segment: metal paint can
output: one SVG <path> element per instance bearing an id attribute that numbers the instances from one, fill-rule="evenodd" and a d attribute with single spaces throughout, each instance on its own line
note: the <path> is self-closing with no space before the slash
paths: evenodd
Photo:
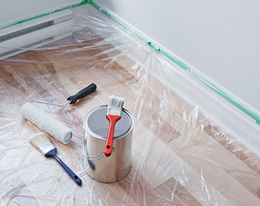
<path id="1" fill-rule="evenodd" d="M 125 109 L 123 108 L 121 119 L 116 122 L 114 134 L 112 151 L 111 156 L 107 157 L 104 154 L 105 145 L 106 141 L 109 124 L 108 120 L 106 119 L 107 109 L 107 105 L 103 105 L 94 108 L 89 111 L 84 118 L 83 124 L 84 128 L 84 161 L 83 166 L 88 176 L 97 181 L 105 183 L 110 183 L 118 181 L 122 179 L 127 176 L 131 169 L 132 161 L 132 135 L 134 123 L 132 115 Z"/>

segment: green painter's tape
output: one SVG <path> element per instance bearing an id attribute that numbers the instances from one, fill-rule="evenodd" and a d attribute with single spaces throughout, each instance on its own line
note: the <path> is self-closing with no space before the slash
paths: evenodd
<path id="1" fill-rule="evenodd" d="M 10 25 L 6 26 L 2 28 L 0 28 L 0 30 L 3 29 L 16 25 L 32 20 L 42 17 L 55 13 L 61 11 L 71 8 L 73 8 L 87 4 L 91 1 L 92 2 L 91 0 L 83 0 L 83 1 L 77 4 L 72 5 L 61 9 L 55 10 L 55 11 L 40 15 L 27 19 L 20 21 Z"/>
<path id="2" fill-rule="evenodd" d="M 148 44 L 148 41 L 140 35 L 138 33 L 134 32 L 134 35 L 144 42 Z"/>
<path id="3" fill-rule="evenodd" d="M 134 35 L 154 49 L 156 53 L 160 53 L 159 52 L 169 59 L 174 62 L 198 80 L 211 89 L 221 96 L 229 102 L 248 115 L 255 120 L 258 125 L 260 125 L 260 117 L 253 112 L 248 109 L 239 103 L 229 96 L 224 92 L 211 83 L 194 72 L 186 65 L 182 62 L 176 59 L 170 55 L 166 52 L 160 49 L 157 49 L 154 44 L 151 43 L 153 42 L 149 42 L 144 38 L 136 32 L 134 32 Z M 99 6 L 98 6 L 93 2 L 91 2 L 91 5 L 102 12 L 102 13 L 106 15 L 111 19 L 120 25 L 123 26 L 124 30 L 128 27 L 117 18 L 115 17 L 110 14 L 109 15 L 103 10 L 101 10 Z"/>
<path id="4" fill-rule="evenodd" d="M 233 99 L 224 92 L 205 79 L 201 77 L 190 69 L 189 67 L 180 61 L 174 58 L 170 55 L 162 50 L 157 48 L 156 47 L 152 42 L 148 42 L 147 40 L 137 33 L 133 32 L 134 35 L 154 49 L 156 53 L 160 53 L 159 52 L 169 59 L 174 62 L 186 71 L 205 85 L 214 91 L 239 109 L 248 115 L 252 118 L 256 120 L 256 123 L 260 125 L 260 117 Z M 124 31 L 126 32 L 130 30 L 130 28 L 118 18 L 110 14 L 102 9 L 91 0 L 83 0 L 81 3 L 70 6 L 45 14 L 40 15 L 32 18 L 17 22 L 17 23 L 1 28 L 0 29 L 0 30 L 15 25 L 45 16 L 58 12 L 63 10 L 80 6 L 87 4 L 89 4 L 95 8 L 115 22 L 121 26 L 122 26 Z"/>
<path id="5" fill-rule="evenodd" d="M 129 31 L 129 28 L 124 28 L 124 31 L 127 32 Z"/>
<path id="6" fill-rule="evenodd" d="M 203 78 L 194 72 L 191 71 L 186 65 L 179 61 L 175 59 L 171 56 L 165 52 L 161 50 L 162 55 L 163 54 L 184 69 L 194 77 L 204 84 L 205 85 L 217 93 L 224 98 L 229 102 L 251 117 L 252 118 L 256 120 L 256 123 L 260 125 L 260 117 L 253 112 L 248 109 L 239 103 L 229 96 L 224 92 L 211 83 L 207 80 Z"/>
<path id="7" fill-rule="evenodd" d="M 189 67 L 188 67 L 183 63 L 177 60 L 171 56 L 167 53 L 162 50 L 160 50 L 161 53 L 172 61 L 176 63 L 176 64 L 180 66 L 185 70 L 189 72 L 191 71 Z"/>
<path id="8" fill-rule="evenodd" d="M 147 44 L 154 49 L 156 53 L 159 53 L 160 49 L 158 49 L 154 46 L 156 45 L 154 45 L 150 42 L 147 43 Z"/>
<path id="9" fill-rule="evenodd" d="M 116 17 L 115 17 L 104 10 L 102 9 L 91 0 L 88 0 L 88 4 L 89 4 L 95 8 L 108 17 L 114 21 L 118 24 L 123 27 L 124 31 L 128 31 L 131 29 L 119 19 Z"/>

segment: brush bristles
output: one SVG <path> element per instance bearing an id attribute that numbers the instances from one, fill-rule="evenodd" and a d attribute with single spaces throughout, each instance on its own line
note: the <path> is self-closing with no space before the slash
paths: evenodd
<path id="1" fill-rule="evenodd" d="M 124 102 L 124 98 L 120 97 L 117 97 L 113 95 L 109 97 L 109 101 L 107 113 L 109 115 L 114 115 L 121 116 L 123 106 Z"/>
<path id="2" fill-rule="evenodd" d="M 33 144 L 33 146 L 34 146 L 44 155 L 54 149 L 56 148 L 54 146 L 45 135 L 39 134 L 38 135 L 34 137 L 30 140 L 31 144 Z"/>

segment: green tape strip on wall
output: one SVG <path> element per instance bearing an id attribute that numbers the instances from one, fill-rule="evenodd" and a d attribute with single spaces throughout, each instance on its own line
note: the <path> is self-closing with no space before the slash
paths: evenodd
<path id="1" fill-rule="evenodd" d="M 175 62 L 177 64 L 184 69 L 194 77 L 211 89 L 224 98 L 229 102 L 235 106 L 248 115 L 256 121 L 256 123 L 260 125 L 260 117 L 253 112 L 248 109 L 241 104 L 236 101 L 224 92 L 211 83 L 194 72 L 189 69 L 186 65 L 179 61 L 175 59 L 164 51 L 160 50 L 160 52 L 168 58 Z"/>
<path id="2" fill-rule="evenodd" d="M 163 50 L 156 48 L 156 46 L 150 42 L 148 41 L 140 35 L 138 33 L 134 32 L 135 36 L 136 36 L 141 40 L 146 43 L 155 50 L 155 52 L 163 54 L 166 57 L 175 63 L 194 77 L 208 87 L 214 91 L 225 99 L 229 102 L 248 115 L 255 120 L 258 125 L 260 125 L 260 117 L 253 112 L 248 109 L 241 104 L 236 101 L 224 92 L 205 79 L 201 77 L 190 69 L 190 68 L 180 61 L 174 58 Z M 93 2 L 94 1 L 89 0 L 89 4 L 100 11 L 111 19 L 115 21 L 117 23 L 122 26 L 125 31 L 128 31 L 129 29 L 124 23 L 120 21 L 117 17 L 113 16 L 100 8 L 100 7 Z"/>
<path id="3" fill-rule="evenodd" d="M 73 8 L 87 4 L 88 4 L 89 1 L 87 0 L 83 0 L 83 1 L 77 4 L 72 5 L 67 7 L 56 10 L 52 12 L 40 15 L 27 19 L 23 20 L 7 26 L 0 28 L 0 30 L 3 29 L 19 24 L 32 20 L 42 17 L 55 13 L 61 11 L 71 8 Z"/>
<path id="4" fill-rule="evenodd" d="M 256 121 L 256 123 L 260 125 L 260 117 L 253 112 L 248 109 L 241 104 L 236 101 L 221 90 L 205 79 L 201 77 L 190 69 L 190 68 L 180 61 L 174 58 L 163 50 L 156 48 L 156 46 L 150 42 L 149 42 L 144 38 L 140 35 L 138 33 L 134 32 L 135 36 L 136 36 L 141 40 L 146 43 L 158 53 L 160 53 L 175 63 L 205 85 L 214 91 L 239 109 L 248 115 Z M 121 26 L 123 27 L 124 31 L 128 31 L 129 27 L 119 19 L 100 8 L 100 7 L 91 0 L 83 0 L 82 2 L 57 10 L 54 11 L 47 14 L 43 14 L 35 17 L 20 21 L 2 28 L 0 28 L 0 30 L 9 27 L 25 22 L 45 16 L 61 11 L 66 9 L 73 8 L 84 5 L 89 4 L 111 19 Z"/>

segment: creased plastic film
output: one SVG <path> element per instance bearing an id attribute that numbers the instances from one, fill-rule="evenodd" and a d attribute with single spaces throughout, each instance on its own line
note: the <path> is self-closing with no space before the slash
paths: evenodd
<path id="1" fill-rule="evenodd" d="M 128 32 L 90 4 L 72 8 L 74 19 L 73 25 L 66 28 L 70 35 L 66 37 L 48 44 L 29 48 L 24 52 L 0 61 L 0 175 L 0 202 L 7 205 L 193 205 L 260 205 L 259 187 L 260 183 L 260 162 L 258 156 L 248 147 L 232 135 L 232 131 L 220 126 L 210 113 L 204 113 L 202 104 L 194 104 L 195 98 L 187 97 L 191 91 L 201 102 L 210 102 L 208 96 L 200 97 L 192 84 L 186 84 L 185 75 L 190 75 L 160 52 L 156 52 L 148 43 L 141 40 L 133 33 Z M 109 184 L 100 183 L 90 178 L 84 168 L 84 134 L 83 119 L 87 112 L 95 107 L 106 104 L 110 95 L 124 97 L 124 107 L 132 114 L 134 121 L 132 148 L 132 167 L 130 173 L 123 179 L 115 183 Z M 37 100 L 59 104 L 66 104 L 67 98 L 93 82 L 97 85 L 97 90 L 73 105 L 68 105 L 62 108 L 51 105 L 35 104 L 43 112 L 60 121 L 72 130 L 74 135 L 71 141 L 65 145 L 54 139 L 49 137 L 58 150 L 57 155 L 82 179 L 82 187 L 77 186 L 55 161 L 45 157 L 29 143 L 29 139 L 42 131 L 21 117 L 20 110 L 23 104 L 32 100 Z M 246 131 L 242 138 L 250 145 L 253 140 L 258 141 L 254 133 Z"/>

